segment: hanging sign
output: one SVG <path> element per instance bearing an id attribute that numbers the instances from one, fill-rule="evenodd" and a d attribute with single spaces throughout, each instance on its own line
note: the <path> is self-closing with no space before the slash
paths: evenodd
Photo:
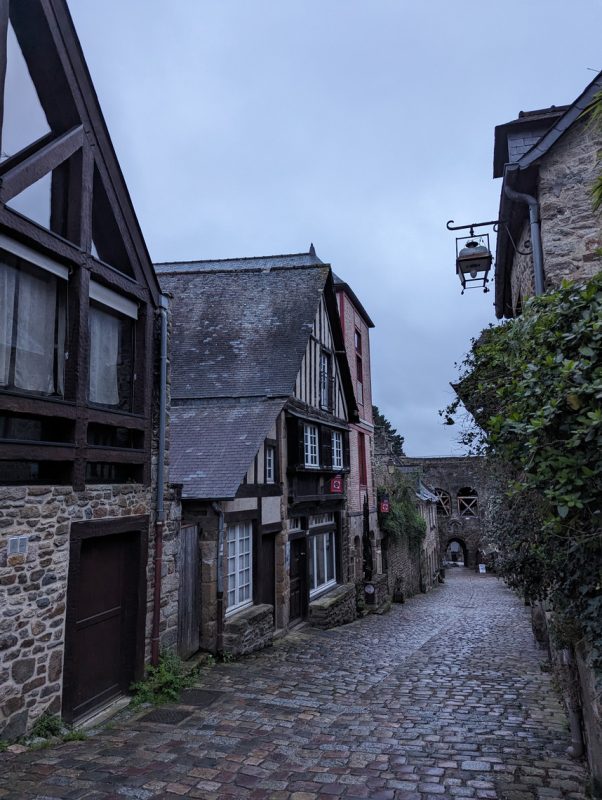
<path id="1" fill-rule="evenodd" d="M 330 494 L 343 494 L 343 480 L 342 476 L 336 476 L 330 479 Z"/>
<path id="2" fill-rule="evenodd" d="M 380 513 L 385 514 L 390 512 L 390 503 L 389 498 L 385 496 L 385 497 L 381 498 L 379 505 L 379 509 Z"/>

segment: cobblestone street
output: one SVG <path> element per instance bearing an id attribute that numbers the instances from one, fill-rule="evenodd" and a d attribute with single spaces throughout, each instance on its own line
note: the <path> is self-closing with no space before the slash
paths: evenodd
<path id="1" fill-rule="evenodd" d="M 324 633 L 306 628 L 279 641 L 272 649 L 237 663 L 220 665 L 206 672 L 200 691 L 187 694 L 185 705 L 171 706 L 172 723 L 144 721 L 149 709 L 116 723 L 86 740 L 17 755 L 0 754 L 0 798 L 33 800 L 84 798 L 102 800 L 177 798 L 248 798 L 252 800 L 313 800 L 331 798 L 386 800 L 427 800 L 456 797 L 497 798 L 501 800 L 546 800 L 584 797 L 584 768 L 564 755 L 569 742 L 567 724 L 545 667 L 545 654 L 534 645 L 527 611 L 497 578 L 449 569 L 447 584 L 381 616 L 370 616 L 349 626 Z"/>

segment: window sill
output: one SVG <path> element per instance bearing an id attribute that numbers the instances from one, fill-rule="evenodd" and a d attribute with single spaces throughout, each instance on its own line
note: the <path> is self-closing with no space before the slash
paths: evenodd
<path id="1" fill-rule="evenodd" d="M 252 599 L 242 604 L 227 608 L 225 614 L 225 619 L 229 619 L 235 617 L 237 614 L 247 610 L 253 607 L 253 601 Z"/>
<path id="2" fill-rule="evenodd" d="M 335 578 L 327 583 L 322 585 L 314 590 L 310 591 L 309 598 L 310 602 L 319 598 L 328 593 L 332 589 L 338 585 Z"/>

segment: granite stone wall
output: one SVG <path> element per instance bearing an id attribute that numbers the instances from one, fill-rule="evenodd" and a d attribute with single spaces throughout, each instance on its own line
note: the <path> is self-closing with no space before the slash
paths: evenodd
<path id="1" fill-rule="evenodd" d="M 408 458 L 403 461 L 406 466 L 414 466 L 419 470 L 423 480 L 429 487 L 443 489 L 449 493 L 451 502 L 450 514 L 438 513 L 438 523 L 440 554 L 443 558 L 451 540 L 456 539 L 464 545 L 468 561 L 465 565 L 473 569 L 477 564 L 483 536 L 483 520 L 482 515 L 488 498 L 487 477 L 484 459 L 479 457 L 464 457 L 418 458 Z M 468 487 L 474 489 L 478 496 L 477 512 L 475 516 L 461 515 L 458 503 L 458 495 L 460 490 Z"/>
<path id="2" fill-rule="evenodd" d="M 95 485 L 82 492 L 74 492 L 70 487 L 36 486 L 0 487 L 0 737 L 8 740 L 23 735 L 43 712 L 59 713 L 61 708 L 67 590 L 71 524 L 76 521 L 103 520 L 148 514 L 152 504 L 149 487 L 137 485 Z M 161 612 L 161 645 L 171 647 L 177 639 L 177 617 L 178 577 L 175 563 L 179 517 L 177 499 L 171 497 L 166 504 L 167 518 L 164 534 L 163 577 Z M 152 618 L 154 530 L 151 517 L 147 574 L 146 658 L 150 656 L 150 627 Z M 21 538 L 23 552 L 9 553 L 9 541 L 14 548 L 14 538 Z"/>
<path id="3" fill-rule="evenodd" d="M 598 251 L 602 243 L 602 211 L 593 212 L 592 205 L 591 188 L 600 169 L 597 159 L 602 149 L 602 133 L 584 119 L 574 124 L 540 162 L 537 194 L 540 204 L 542 244 L 544 256 L 545 285 L 547 289 L 559 286 L 563 279 L 587 279 L 601 270 L 602 262 Z M 533 276 L 532 255 L 515 254 L 512 275 L 512 301 L 516 312 L 520 301 L 533 294 Z M 526 241 L 530 239 L 530 228 L 525 224 L 518 246 L 524 252 Z"/>
<path id="4" fill-rule="evenodd" d="M 273 643 L 274 627 L 274 609 L 272 605 L 262 604 L 253 606 L 226 619 L 224 628 L 223 643 L 223 653 L 235 657 L 251 653 L 269 646 Z"/>
<path id="5" fill-rule="evenodd" d="M 356 594 L 355 583 L 340 584 L 324 595 L 310 602 L 309 607 L 309 624 L 314 627 L 326 629 L 349 623 L 356 618 Z"/>

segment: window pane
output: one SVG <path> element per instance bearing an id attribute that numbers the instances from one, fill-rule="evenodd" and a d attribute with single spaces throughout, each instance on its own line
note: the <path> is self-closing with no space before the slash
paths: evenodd
<path id="1" fill-rule="evenodd" d="M 126 409 L 131 409 L 132 376 L 133 372 L 133 323 L 129 320 L 91 305 L 89 314 L 90 336 L 90 363 L 89 396 L 90 402 Z"/>
<path id="2" fill-rule="evenodd" d="M 338 432 L 332 432 L 332 468 L 339 469 L 343 467 L 342 438 L 342 434 Z"/>
<path id="3" fill-rule="evenodd" d="M 0 264 L 0 307 L 1 311 L 0 320 L 0 385 L 9 385 L 9 373 L 12 338 L 16 283 L 16 270 L 5 264 Z"/>
<path id="4" fill-rule="evenodd" d="M 304 444 L 305 466 L 318 466 L 318 430 L 316 426 L 310 425 L 304 425 Z"/>
<path id="5" fill-rule="evenodd" d="M 325 554 L 324 545 L 325 535 L 320 535 L 316 537 L 316 575 L 317 585 L 321 585 L 326 582 L 325 574 Z"/>
<path id="6" fill-rule="evenodd" d="M 335 575 L 334 562 L 334 533 L 330 533 L 325 536 L 326 560 L 326 565 L 327 581 L 334 580 Z"/>
<path id="7" fill-rule="evenodd" d="M 30 267 L 22 262 L 20 268 L 3 262 L 0 267 L 0 384 L 45 394 L 63 394 L 64 354 L 65 346 L 66 288 L 64 283 L 51 273 Z"/>

